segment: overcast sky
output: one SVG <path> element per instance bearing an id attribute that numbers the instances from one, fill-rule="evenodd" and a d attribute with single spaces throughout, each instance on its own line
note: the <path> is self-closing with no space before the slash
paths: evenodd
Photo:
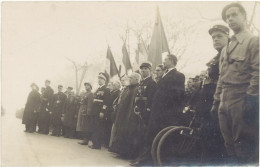
<path id="1" fill-rule="evenodd" d="M 179 62 L 181 64 L 188 59 L 190 60 L 185 67 L 181 70 L 187 77 L 199 74 L 201 70 L 205 70 L 205 63 L 215 56 L 216 52 L 213 48 L 211 39 L 207 32 L 210 27 L 217 23 L 225 24 L 221 19 L 221 10 L 228 2 L 2 2 L 2 104 L 9 112 L 13 112 L 19 108 L 24 107 L 30 89 L 30 85 L 33 81 L 40 86 L 44 86 L 44 82 L 47 78 L 52 81 L 52 86 L 56 92 L 58 83 L 65 86 L 75 86 L 74 70 L 72 65 L 65 57 L 75 60 L 78 64 L 83 64 L 86 60 L 91 67 L 83 81 L 89 81 L 95 84 L 96 80 L 96 76 L 98 72 L 104 70 L 104 66 L 107 47 L 109 45 L 118 65 L 121 63 L 122 56 L 121 49 L 123 44 L 120 35 L 124 35 L 126 25 L 128 24 L 131 28 L 136 29 L 147 23 L 151 23 L 152 28 L 155 20 L 156 5 L 158 5 L 160 10 L 162 21 L 168 32 L 175 31 L 174 28 L 169 30 L 170 22 L 183 23 L 188 25 L 194 22 L 198 22 L 196 30 L 189 34 L 190 38 L 196 37 L 196 41 L 189 45 L 183 57 Z M 134 33 L 130 31 L 130 38 L 129 42 L 131 54 L 131 60 L 134 60 L 137 43 L 137 39 Z M 242 2 L 248 12 L 248 17 L 251 18 L 254 2 Z M 260 29 L 260 8 L 258 3 L 257 11 L 254 22 L 258 29 Z M 203 20 L 202 16 L 209 19 L 220 19 L 215 21 Z M 152 33 L 150 29 L 147 33 Z"/>

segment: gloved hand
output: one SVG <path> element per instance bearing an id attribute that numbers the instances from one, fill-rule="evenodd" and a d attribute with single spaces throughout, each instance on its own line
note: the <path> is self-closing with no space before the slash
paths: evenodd
<path id="1" fill-rule="evenodd" d="M 253 124 L 257 123 L 259 116 L 258 118 L 259 108 L 259 98 L 260 97 L 256 96 L 247 95 L 245 99 L 245 109 L 244 118 L 245 122 L 247 122 L 249 124 Z"/>
<path id="2" fill-rule="evenodd" d="M 210 114 L 213 120 L 217 120 L 218 118 L 218 111 L 220 102 L 219 101 L 215 101 L 213 104 L 213 105 L 210 111 Z"/>

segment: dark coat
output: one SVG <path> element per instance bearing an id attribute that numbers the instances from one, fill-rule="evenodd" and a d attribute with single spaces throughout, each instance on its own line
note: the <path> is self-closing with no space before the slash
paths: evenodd
<path id="1" fill-rule="evenodd" d="M 76 97 L 72 95 L 68 95 L 68 96 L 65 103 L 64 112 L 64 120 L 63 125 L 70 128 L 76 128 L 78 112 L 79 110 L 79 103 Z"/>
<path id="2" fill-rule="evenodd" d="M 184 84 L 185 80 L 185 76 L 181 73 L 179 72 L 175 69 L 174 69 L 170 71 L 159 81 L 157 88 L 157 90 L 154 96 L 153 103 L 151 109 L 151 114 L 148 126 L 148 129 L 147 136 L 151 142 L 158 132 L 164 128 L 171 125 L 179 125 L 180 123 L 180 114 L 182 113 L 184 97 L 185 88 Z"/>
<path id="3" fill-rule="evenodd" d="M 52 116 L 52 123 L 55 127 L 55 125 L 58 126 L 62 124 L 61 119 L 62 114 L 64 109 L 65 103 L 67 97 L 63 92 L 60 92 L 56 93 L 53 97 L 52 103 L 51 106 L 52 110 L 51 108 Z"/>
<path id="4" fill-rule="evenodd" d="M 36 113 L 33 111 L 38 111 L 40 106 L 40 93 L 38 91 L 34 90 L 32 90 L 29 94 L 27 100 L 24 111 L 22 122 L 24 124 L 33 124 L 36 120 Z"/>
<path id="5" fill-rule="evenodd" d="M 152 103 L 156 89 L 157 86 L 155 82 L 152 78 L 153 77 L 149 77 L 144 80 L 141 81 L 139 86 L 138 89 L 138 94 L 135 100 L 135 105 L 138 106 L 139 110 L 140 113 L 141 111 L 142 120 L 143 120 L 145 125 L 147 125 L 149 121 L 150 113 L 150 111 L 147 111 L 151 109 Z"/>
<path id="6" fill-rule="evenodd" d="M 112 151 L 122 155 L 131 155 L 136 153 L 139 145 L 140 144 L 138 139 L 139 137 L 138 132 L 139 134 L 139 121 L 138 117 L 134 112 L 134 100 L 137 94 L 138 86 L 139 85 L 132 85 L 125 88 L 125 89 L 121 95 L 119 103 L 117 109 L 118 113 L 117 113 L 114 125 L 115 135 L 112 142 L 111 149 Z"/>
<path id="7" fill-rule="evenodd" d="M 50 119 L 51 105 L 53 100 L 53 96 L 54 92 L 52 88 L 48 86 L 41 96 L 41 103 L 39 117 L 39 122 L 40 126 L 44 125 L 48 126 Z"/>
<path id="8" fill-rule="evenodd" d="M 94 96 L 92 92 L 85 92 L 81 98 L 81 100 L 80 107 L 78 115 L 77 126 L 76 130 L 79 131 L 89 131 L 90 128 L 88 124 L 89 123 L 88 118 L 88 117 L 92 112 L 93 102 Z"/>

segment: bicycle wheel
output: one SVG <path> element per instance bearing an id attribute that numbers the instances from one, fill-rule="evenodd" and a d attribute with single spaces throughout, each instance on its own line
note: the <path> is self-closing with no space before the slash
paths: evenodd
<path id="1" fill-rule="evenodd" d="M 157 162 L 157 157 L 156 153 L 158 145 L 159 142 L 162 136 L 169 130 L 173 128 L 179 127 L 177 126 L 170 126 L 168 127 L 167 127 L 160 131 L 156 136 L 153 141 L 151 151 L 152 157 L 154 164 L 155 165 L 159 164 Z"/>
<path id="2" fill-rule="evenodd" d="M 201 160 L 203 153 L 203 148 L 199 139 L 190 135 L 192 131 L 192 129 L 188 127 L 177 127 L 169 130 L 162 136 L 157 148 L 157 157 L 158 165 L 161 166 L 169 165 L 170 166 L 191 165 L 197 165 L 201 164 Z"/>

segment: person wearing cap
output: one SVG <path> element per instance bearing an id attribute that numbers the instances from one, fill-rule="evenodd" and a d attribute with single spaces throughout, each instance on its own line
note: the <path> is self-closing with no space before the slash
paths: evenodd
<path id="1" fill-rule="evenodd" d="M 91 114 L 93 107 L 94 94 L 92 92 L 92 85 L 89 83 L 84 83 L 85 89 L 87 91 L 83 93 L 81 97 L 80 107 L 78 115 L 78 118 L 76 131 L 82 133 L 84 138 L 84 141 L 83 141 L 78 144 L 84 145 L 88 145 L 88 143 L 90 139 L 93 127 L 90 126 L 94 125 L 90 122 L 94 120 L 93 119 Z"/>
<path id="2" fill-rule="evenodd" d="M 48 135 L 49 134 L 50 118 L 51 106 L 53 99 L 54 92 L 52 88 L 50 86 L 51 81 L 47 80 L 45 82 L 45 90 L 41 97 L 41 109 L 39 113 L 39 128 L 38 133 L 44 134 Z"/>
<path id="3" fill-rule="evenodd" d="M 77 119 L 79 108 L 79 104 L 78 100 L 76 96 L 72 91 L 72 87 L 68 87 L 67 90 L 67 97 L 64 106 L 64 111 L 62 115 L 63 119 L 63 123 L 65 131 L 64 137 L 67 138 L 75 138 L 76 133 L 76 129 Z"/>
<path id="4" fill-rule="evenodd" d="M 149 119 L 151 108 L 152 102 L 156 88 L 156 84 L 154 80 L 152 79 L 151 74 L 151 70 L 152 64 L 149 62 L 145 62 L 141 64 L 140 69 L 142 77 L 142 79 L 139 85 L 137 95 L 135 99 L 135 113 L 140 116 L 141 121 L 143 122 L 146 127 L 147 127 Z"/>
<path id="5" fill-rule="evenodd" d="M 24 110 L 24 112 L 22 120 L 22 124 L 25 124 L 25 132 L 27 132 L 31 133 L 35 132 L 36 128 L 36 115 L 40 106 L 40 93 L 38 92 L 39 88 L 34 82 L 32 85 L 31 83 L 31 89 L 32 89 L 28 96 L 26 104 Z"/>
<path id="6" fill-rule="evenodd" d="M 224 141 L 219 128 L 218 118 L 217 111 L 213 116 L 210 112 L 214 99 L 213 97 L 216 90 L 217 83 L 219 74 L 219 61 L 221 52 L 224 47 L 228 44 L 229 38 L 229 28 L 223 25 L 215 25 L 209 29 L 208 34 L 212 37 L 213 45 L 214 49 L 217 51 L 217 55 L 206 64 L 208 68 L 206 72 L 206 78 L 203 80 L 200 94 L 201 95 L 194 100 L 198 103 L 196 105 L 196 109 L 204 118 L 208 123 L 205 130 L 205 135 L 207 139 L 206 142 L 209 154 L 208 155 L 209 158 L 219 158 L 218 161 L 219 161 L 226 156 L 226 153 L 224 145 Z"/>
<path id="7" fill-rule="evenodd" d="M 92 120 L 93 126 L 92 124 L 93 129 L 92 130 L 93 134 L 92 135 L 92 141 L 93 145 L 89 146 L 92 149 L 101 149 L 101 146 L 104 142 L 104 136 L 105 114 L 108 104 L 110 96 L 110 90 L 107 88 L 106 83 L 108 82 L 109 78 L 105 73 L 101 72 L 100 72 L 98 76 L 98 81 L 99 87 L 94 94 L 94 99 L 93 108 L 91 114 L 93 117 L 93 122 Z"/>
<path id="8" fill-rule="evenodd" d="M 54 95 L 52 103 L 52 110 L 51 118 L 52 116 L 51 122 L 53 129 L 51 136 L 58 136 L 58 138 L 61 134 L 61 130 L 62 126 L 61 118 L 64 108 L 65 102 L 67 97 L 66 97 L 65 93 L 62 92 L 63 87 L 62 85 L 58 85 L 58 92 L 55 94 Z"/>
<path id="9" fill-rule="evenodd" d="M 176 126 L 180 125 L 180 118 L 179 113 L 183 110 L 184 94 L 185 89 L 184 85 L 185 81 L 185 76 L 181 73 L 176 70 L 177 61 L 177 57 L 172 54 L 168 54 L 165 58 L 163 63 L 166 70 L 157 86 L 157 87 L 152 103 L 151 109 L 151 113 L 146 134 L 144 147 L 139 157 L 135 160 L 131 162 L 130 166 L 142 166 L 151 165 L 150 162 L 152 161 L 151 156 L 151 149 L 153 141 L 156 135 L 164 128 L 170 126 Z"/>
<path id="10" fill-rule="evenodd" d="M 258 162 L 258 132 L 259 124 L 258 126 L 259 100 L 259 37 L 255 36 L 251 33 L 249 31 L 247 27 L 247 15 L 243 6 L 239 3 L 231 3 L 224 7 L 222 11 L 222 17 L 235 34 L 230 39 L 229 44 L 223 48 L 220 58 L 219 71 L 219 78 L 214 98 L 214 104 L 211 110 L 212 114 L 218 110 L 219 123 L 221 132 L 224 138 L 226 150 L 231 160 L 238 161 L 242 163 Z"/>

